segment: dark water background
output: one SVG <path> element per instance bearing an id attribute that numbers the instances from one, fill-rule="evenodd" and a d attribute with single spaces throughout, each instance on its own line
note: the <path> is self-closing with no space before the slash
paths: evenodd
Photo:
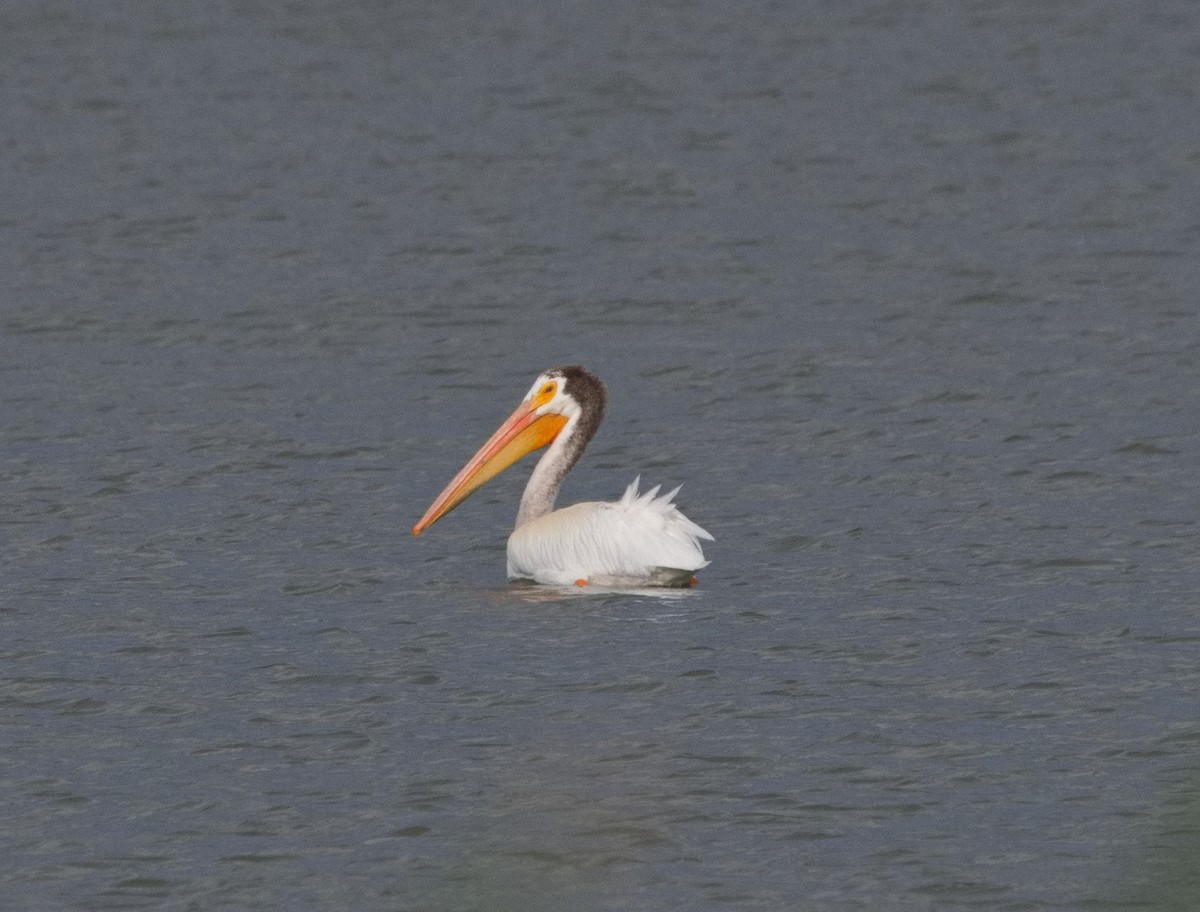
<path id="1" fill-rule="evenodd" d="M 1200 894 L 1200 439 L 1200 208 L 1200 6 L 1192 2 L 635 3 L 300 3 L 0 3 L 0 805 L 0 904 L 4 909 L 575 910 L 1191 910 Z M 510 472 L 416 542 L 410 525 L 545 366 L 587 363 L 610 383 L 611 417 L 566 487 L 565 500 L 616 497 L 632 477 L 683 487 L 682 506 L 717 537 L 700 589 L 668 596 L 567 594 L 505 585 L 503 548 L 526 472 Z"/>

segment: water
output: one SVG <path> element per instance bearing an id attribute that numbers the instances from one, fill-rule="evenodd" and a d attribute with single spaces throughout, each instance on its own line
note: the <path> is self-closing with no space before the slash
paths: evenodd
<path id="1" fill-rule="evenodd" d="M 6 142 L 0 148 L 0 419 L 3 466 L 0 900 L 5 909 L 1190 910 L 1200 885 L 1198 446 L 1196 7 L 1190 3 L 742 5 L 311 5 L 165 6 L 9 3 L 0 14 Z M 590 365 L 611 387 L 610 418 L 567 484 L 563 501 L 616 497 L 632 477 L 683 488 L 682 507 L 716 536 L 699 589 L 662 595 L 565 593 L 504 583 L 504 543 L 526 473 L 514 469 L 415 542 L 407 530 L 545 366 Z"/>

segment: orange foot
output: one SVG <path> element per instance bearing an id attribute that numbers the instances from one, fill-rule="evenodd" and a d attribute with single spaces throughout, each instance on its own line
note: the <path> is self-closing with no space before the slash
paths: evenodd
<path id="1" fill-rule="evenodd" d="M 578 579 L 574 582 L 576 586 L 585 586 L 589 583 L 586 579 Z"/>
<path id="2" fill-rule="evenodd" d="M 693 576 L 687 585 L 692 586 L 696 586 L 700 583 L 697 577 Z"/>

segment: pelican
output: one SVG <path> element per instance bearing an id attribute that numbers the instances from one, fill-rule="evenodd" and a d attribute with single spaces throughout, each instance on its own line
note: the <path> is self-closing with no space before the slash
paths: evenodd
<path id="1" fill-rule="evenodd" d="M 416 537 L 488 481 L 529 453 L 549 445 L 533 471 L 522 496 L 514 530 L 507 543 L 507 571 L 509 579 L 528 579 L 548 585 L 594 585 L 607 587 L 684 586 L 696 583 L 694 573 L 707 565 L 699 540 L 713 540 L 709 533 L 683 515 L 672 502 L 679 488 L 659 497 L 659 486 L 639 494 L 640 475 L 628 487 L 618 502 L 586 502 L 553 510 L 562 481 L 594 435 L 604 415 L 607 391 L 597 376 L 579 366 L 565 366 L 543 371 L 514 411 L 438 496 L 412 531 Z"/>

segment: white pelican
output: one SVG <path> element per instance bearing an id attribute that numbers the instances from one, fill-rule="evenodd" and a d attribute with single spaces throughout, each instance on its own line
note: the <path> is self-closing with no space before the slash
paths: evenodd
<path id="1" fill-rule="evenodd" d="M 413 529 L 415 537 L 467 498 L 470 494 L 528 453 L 550 444 L 536 466 L 522 496 L 514 530 L 507 543 L 507 572 L 510 579 L 529 579 L 549 585 L 650 586 L 685 586 L 695 583 L 694 572 L 707 565 L 699 540 L 713 540 L 709 533 L 683 515 L 672 502 L 679 488 L 659 498 L 659 486 L 639 495 L 639 479 L 634 479 L 618 502 L 584 502 L 553 511 L 561 483 L 595 433 L 603 417 L 607 395 L 599 378 L 580 366 L 553 368 L 542 373 L 513 413 L 448 484 Z"/>

